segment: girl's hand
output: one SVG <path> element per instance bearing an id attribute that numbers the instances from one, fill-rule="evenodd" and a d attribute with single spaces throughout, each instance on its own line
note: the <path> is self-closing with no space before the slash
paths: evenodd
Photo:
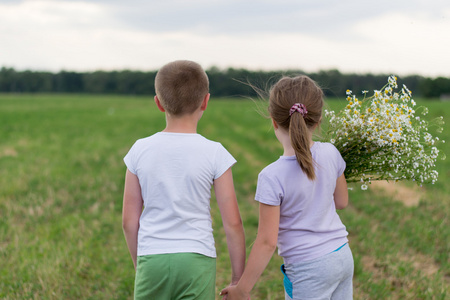
<path id="1" fill-rule="evenodd" d="M 223 300 L 249 300 L 250 298 L 250 294 L 245 292 L 238 288 L 238 286 L 228 286 L 228 287 L 222 290 L 220 294 L 222 297 L 223 295 Z"/>

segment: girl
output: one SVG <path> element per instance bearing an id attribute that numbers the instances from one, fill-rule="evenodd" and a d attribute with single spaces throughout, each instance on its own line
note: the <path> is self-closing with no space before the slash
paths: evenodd
<path id="1" fill-rule="evenodd" d="M 258 234 L 243 275 L 236 286 L 226 287 L 221 293 L 227 300 L 248 299 L 254 285 L 267 265 L 277 246 L 284 261 L 282 268 L 284 275 L 285 299 L 352 299 L 353 256 L 348 245 L 347 232 L 335 209 L 344 209 L 348 203 L 348 194 L 346 180 L 344 176 L 345 163 L 337 149 L 331 144 L 312 141 L 312 134 L 321 121 L 323 102 L 323 92 L 308 76 L 299 76 L 294 78 L 283 77 L 271 88 L 268 108 L 276 136 L 284 149 L 283 156 L 262 170 L 259 175 L 255 199 L 260 202 Z"/>

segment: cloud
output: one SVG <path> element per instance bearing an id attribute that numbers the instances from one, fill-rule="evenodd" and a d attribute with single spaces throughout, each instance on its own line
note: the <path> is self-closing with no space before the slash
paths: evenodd
<path id="1" fill-rule="evenodd" d="M 276 69 L 297 68 L 311 71 L 322 69 L 338 68 L 342 71 L 365 72 L 416 73 L 428 75 L 443 74 L 450 75 L 446 67 L 450 65 L 446 51 L 450 46 L 448 39 L 444 38 L 450 30 L 450 5 L 448 1 L 432 0 L 391 1 L 383 0 L 368 3 L 353 0 L 331 1 L 296 1 L 292 0 L 264 1 L 211 0 L 121 1 L 117 0 L 69 1 L 34 0 L 30 1 L 0 1 L 0 66 L 10 66 L 21 69 L 58 70 L 134 69 L 153 70 L 171 60 L 182 58 L 196 60 L 206 67 L 214 65 L 221 67 L 242 67 L 254 69 Z"/>
<path id="2" fill-rule="evenodd" d="M 351 0 L 343 0 L 339 1 L 331 0 L 318 1 L 292 0 L 249 1 L 231 0 L 212 0 L 208 1 L 200 0 L 183 1 L 177 0 L 155 1 L 127 1 L 126 5 L 121 1 L 103 1 L 95 1 L 107 6 L 117 20 L 136 30 L 159 32 L 190 31 L 199 34 L 231 34 L 236 35 L 269 32 L 298 33 L 310 33 L 328 37 L 346 30 L 354 23 L 362 20 L 376 18 L 394 11 L 403 14 L 419 11 L 430 14 L 434 17 L 439 16 L 442 9 L 450 6 L 447 0 L 438 0 L 424 1 L 420 0 L 400 1 L 383 0 L 366 2 Z"/>
<path id="3" fill-rule="evenodd" d="M 430 14 L 423 12 L 417 12 L 407 15 L 396 13 L 389 13 L 378 18 L 360 22 L 354 27 L 355 33 L 360 35 L 363 42 L 359 44 L 364 46 L 362 50 L 373 54 L 370 59 L 370 63 L 379 67 L 377 68 L 387 70 L 390 66 L 391 70 L 402 69 L 406 72 L 427 75 L 438 74 L 450 74 L 447 69 L 450 64 L 450 57 L 446 54 L 450 45 L 450 41 L 443 37 L 447 36 L 450 29 L 450 9 L 445 9 L 439 13 L 441 17 L 436 19 Z M 366 35 L 370 32 L 370 36 Z"/>

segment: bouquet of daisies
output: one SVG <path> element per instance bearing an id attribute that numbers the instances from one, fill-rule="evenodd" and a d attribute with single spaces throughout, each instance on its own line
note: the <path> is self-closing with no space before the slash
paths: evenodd
<path id="1" fill-rule="evenodd" d="M 361 189 L 367 189 L 367 183 L 376 180 L 410 180 L 415 181 L 419 184 L 437 181 L 438 175 L 435 166 L 439 153 L 437 145 L 440 141 L 438 137 L 434 137 L 428 132 L 428 128 L 433 125 L 438 125 L 438 130 L 442 131 L 443 118 L 441 117 L 430 122 L 423 118 L 429 111 L 423 107 L 416 109 L 416 102 L 412 99 L 410 90 L 405 86 L 397 93 L 397 77 L 390 76 L 386 85 L 380 90 L 375 90 L 372 96 L 366 97 L 367 91 L 363 91 L 363 99 L 358 99 L 350 90 L 346 91 L 348 104 L 339 112 L 325 110 L 325 116 L 330 124 L 324 135 L 324 140 L 332 143 L 337 147 L 346 163 L 345 175 L 348 182 L 362 182 Z"/>

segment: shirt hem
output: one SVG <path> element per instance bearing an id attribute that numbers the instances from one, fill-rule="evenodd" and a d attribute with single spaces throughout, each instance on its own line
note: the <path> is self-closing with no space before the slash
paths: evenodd
<path id="1" fill-rule="evenodd" d="M 347 238 L 343 238 L 343 239 L 334 240 L 327 248 L 319 252 L 315 252 L 310 254 L 298 255 L 294 255 L 287 257 L 283 257 L 283 260 L 285 264 L 293 264 L 307 262 L 315 260 L 320 258 L 330 253 L 331 253 L 343 245 L 349 242 Z"/>
<path id="2" fill-rule="evenodd" d="M 171 248 L 173 249 L 152 249 L 138 250 L 137 256 L 154 255 L 159 254 L 163 254 L 184 253 L 195 253 L 199 254 L 213 258 L 216 258 L 217 256 L 215 251 L 208 251 L 192 248 L 175 249 Z"/>

